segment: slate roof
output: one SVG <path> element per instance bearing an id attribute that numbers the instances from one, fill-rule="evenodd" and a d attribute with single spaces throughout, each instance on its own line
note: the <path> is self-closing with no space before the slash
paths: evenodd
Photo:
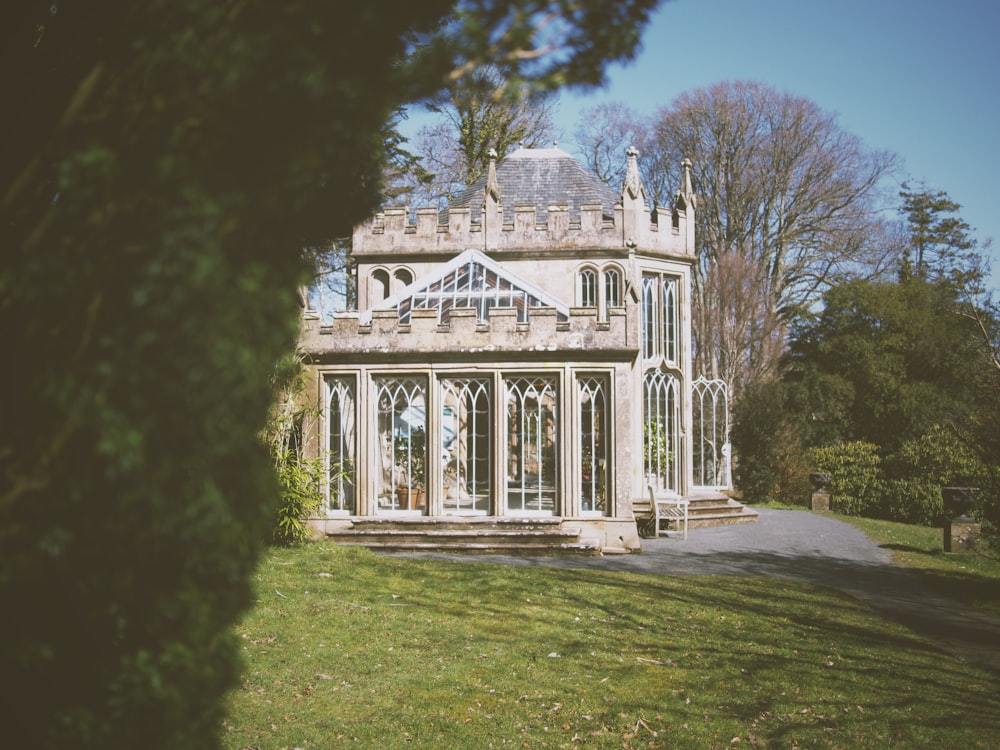
<path id="1" fill-rule="evenodd" d="M 572 221 L 578 221 L 580 204 L 601 203 L 605 217 L 613 217 L 613 206 L 621 200 L 621 196 L 585 168 L 568 153 L 558 148 L 520 148 L 508 154 L 496 164 L 496 175 L 505 216 L 512 216 L 514 205 L 535 204 L 539 220 L 545 221 L 549 204 L 564 204 L 569 206 Z M 452 202 L 452 206 L 470 206 L 473 211 L 473 221 L 478 221 L 488 177 L 484 176 L 471 185 Z"/>

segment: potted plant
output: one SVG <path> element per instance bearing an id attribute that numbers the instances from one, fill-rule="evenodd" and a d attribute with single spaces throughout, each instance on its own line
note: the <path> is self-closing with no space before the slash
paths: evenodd
<path id="1" fill-rule="evenodd" d="M 407 434 L 401 436 L 395 441 L 396 492 L 401 508 L 413 510 L 422 507 L 424 502 L 426 457 L 426 434 L 423 427 L 409 429 Z"/>
<path id="2" fill-rule="evenodd" d="M 672 469 L 674 455 L 669 449 L 669 441 L 665 425 L 649 420 L 644 423 L 643 448 L 644 465 L 646 473 L 652 483 L 658 483 L 665 478 Z"/>

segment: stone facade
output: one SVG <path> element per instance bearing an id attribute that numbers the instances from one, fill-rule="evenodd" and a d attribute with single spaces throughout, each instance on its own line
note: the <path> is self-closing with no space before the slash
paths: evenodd
<path id="1" fill-rule="evenodd" d="M 301 342 L 321 416 L 314 433 L 316 450 L 334 467 L 327 510 L 312 525 L 329 533 L 363 518 L 441 518 L 459 524 L 462 518 L 555 518 L 574 526 L 595 548 L 632 550 L 640 546 L 631 504 L 653 484 L 659 491 L 683 496 L 720 479 L 706 480 L 704 423 L 693 424 L 689 277 L 694 259 L 694 200 L 687 169 L 673 207 L 652 209 L 646 204 L 635 151 L 629 151 L 627 177 L 618 196 L 559 149 L 523 149 L 490 166 L 486 177 L 446 210 L 389 208 L 355 230 L 352 251 L 357 269 L 359 309 L 324 321 L 306 311 Z M 721 461 L 722 444 L 713 445 L 712 467 Z M 575 190 L 588 202 L 566 200 Z"/>

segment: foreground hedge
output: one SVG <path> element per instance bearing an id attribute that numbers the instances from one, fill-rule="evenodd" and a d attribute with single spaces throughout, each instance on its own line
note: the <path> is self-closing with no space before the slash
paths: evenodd
<path id="1" fill-rule="evenodd" d="M 379 148 L 392 94 L 368 82 L 386 79 L 417 12 L 437 19 L 447 2 L 387 11 L 310 2 L 221 4 L 197 0 L 150 2 L 9 3 L 0 12 L 8 64 L 0 75 L 7 127 L 20 128 L 18 137 L 5 139 L 0 164 L 0 337 L 4 345 L 4 386 L 0 395 L 0 680 L 0 743 L 9 748 L 131 748 L 177 750 L 217 746 L 224 697 L 240 673 L 232 624 L 254 600 L 249 578 L 266 537 L 278 493 L 270 458 L 259 439 L 272 398 L 274 362 L 295 347 L 299 288 L 306 280 L 303 245 L 346 230 L 376 204 Z M 351 15 L 366 17 L 378 34 L 359 34 Z M 365 45 L 365 65 L 349 65 Z"/>

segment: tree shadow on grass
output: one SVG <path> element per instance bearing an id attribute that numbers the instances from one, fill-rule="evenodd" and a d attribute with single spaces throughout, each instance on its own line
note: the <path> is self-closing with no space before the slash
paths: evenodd
<path id="1" fill-rule="evenodd" d="M 538 557 L 482 556 L 459 559 L 473 563 L 501 563 L 506 565 L 595 570 L 671 576 L 730 576 L 786 579 L 838 590 L 864 602 L 879 614 L 899 623 L 969 663 L 1000 677 L 1000 619 L 963 605 L 953 594 L 956 586 L 982 587 L 987 585 L 971 576 L 933 575 L 929 580 L 923 573 L 893 564 L 840 559 L 817 554 L 785 554 L 769 551 L 700 552 L 660 543 L 642 554 L 607 557 Z M 711 584 L 699 583 L 691 587 L 696 601 L 710 600 Z"/>
<path id="2" fill-rule="evenodd" d="M 417 565 L 428 592 L 447 582 L 470 591 L 466 606 L 486 613 L 493 626 L 476 638 L 497 640 L 499 650 L 524 650 L 524 658 L 538 659 L 540 670 L 548 652 L 558 652 L 562 668 L 594 673 L 606 681 L 615 712 L 632 717 L 663 714 L 672 725 L 705 725 L 706 698 L 720 718 L 733 717 L 751 727 L 757 738 L 777 746 L 834 744 L 865 747 L 864 733 L 883 732 L 888 745 L 922 746 L 925 732 L 953 726 L 971 713 L 976 717 L 962 742 L 976 732 L 992 732 L 1000 713 L 996 697 L 1000 667 L 967 659 L 995 676 L 970 677 L 970 669 L 943 654 L 938 644 L 958 640 L 973 651 L 998 653 L 1000 623 L 970 621 L 958 615 L 949 601 L 927 593 L 908 570 L 890 564 L 764 552 L 690 553 L 684 565 L 673 564 L 673 548 L 664 553 L 604 558 L 556 557 L 542 558 L 442 556 L 452 565 Z M 639 673 L 663 675 L 648 692 L 635 692 Z M 891 627 L 867 613 L 864 604 L 907 628 Z M 595 634 L 602 634 L 607 652 L 593 653 Z M 725 681 L 724 689 L 703 680 Z"/>
<path id="3" fill-rule="evenodd" d="M 962 603 L 982 608 L 994 615 L 1000 615 L 1000 580 L 991 576 L 978 574 L 975 569 L 981 558 L 974 556 L 968 556 L 965 561 L 972 570 L 964 571 L 955 569 L 914 567 L 909 569 L 928 589 Z M 912 545 L 888 543 L 878 545 L 881 549 L 913 555 L 924 559 L 937 560 L 950 559 L 953 563 L 957 559 L 942 549 L 930 549 Z"/>

